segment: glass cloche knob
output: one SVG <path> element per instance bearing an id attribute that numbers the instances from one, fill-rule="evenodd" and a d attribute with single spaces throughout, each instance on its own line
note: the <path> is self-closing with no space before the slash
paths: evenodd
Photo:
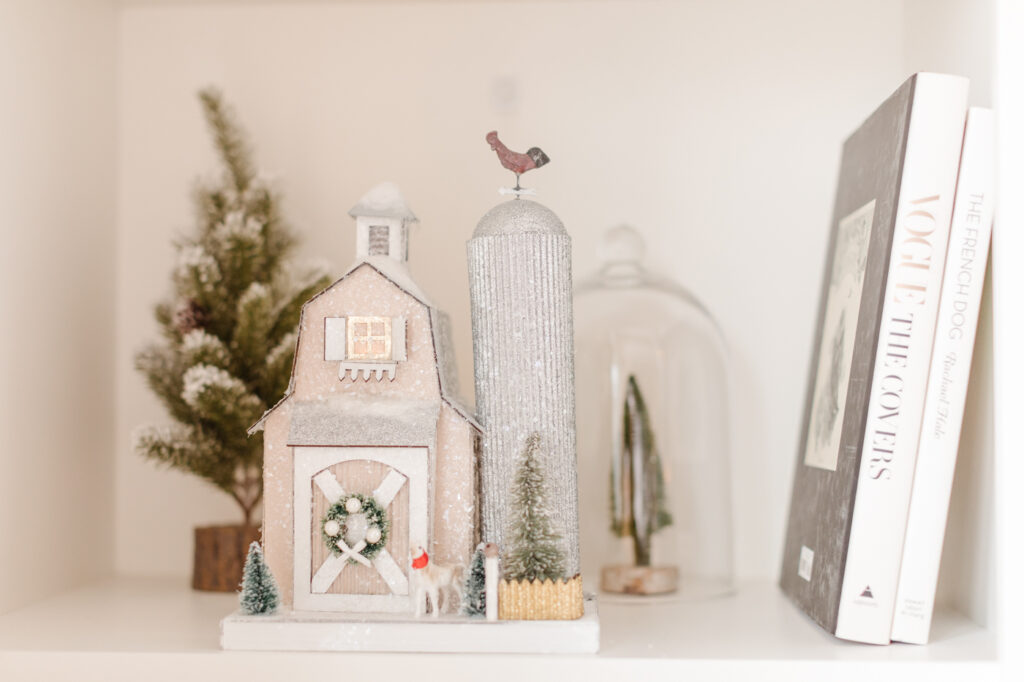
<path id="1" fill-rule="evenodd" d="M 620 225 L 608 229 L 605 233 L 598 251 L 599 257 L 604 264 L 627 263 L 641 264 L 646 253 L 646 247 L 643 239 L 639 232 L 629 225 Z"/>

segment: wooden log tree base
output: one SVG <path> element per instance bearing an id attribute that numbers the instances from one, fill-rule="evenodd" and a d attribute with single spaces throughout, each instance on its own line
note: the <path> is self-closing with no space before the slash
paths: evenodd
<path id="1" fill-rule="evenodd" d="M 606 592 L 641 595 L 660 595 L 675 592 L 678 588 L 678 568 L 674 566 L 652 566 L 617 565 L 603 567 L 601 577 L 601 588 Z"/>
<path id="2" fill-rule="evenodd" d="M 222 525 L 194 528 L 194 559 L 192 587 L 197 590 L 223 592 L 234 592 L 239 590 L 245 561 L 249 545 L 254 541 L 260 541 L 260 530 L 258 526 L 236 525 Z"/>

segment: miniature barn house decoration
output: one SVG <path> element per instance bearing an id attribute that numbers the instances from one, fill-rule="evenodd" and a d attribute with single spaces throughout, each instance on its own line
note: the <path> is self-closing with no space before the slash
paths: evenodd
<path id="1" fill-rule="evenodd" d="M 482 218 L 469 245 L 476 393 L 483 425 L 460 403 L 448 321 L 412 279 L 407 268 L 409 226 L 417 220 L 395 186 L 385 183 L 369 191 L 349 213 L 355 219 L 357 261 L 342 277 L 303 305 L 290 384 L 283 398 L 249 430 L 264 430 L 264 557 L 280 588 L 280 609 L 273 615 L 234 614 L 222 622 L 222 646 L 231 649 L 523 652 L 588 653 L 598 649 L 599 628 L 594 598 L 584 599 L 579 563 L 572 341 L 571 241 L 558 216 L 538 203 L 516 199 L 499 205 Z M 520 156 L 502 147 L 499 157 L 523 173 Z M 428 611 L 435 623 L 417 620 Z"/>
<path id="2" fill-rule="evenodd" d="M 476 543 L 476 445 L 482 430 L 458 398 L 448 319 L 413 281 L 407 269 L 409 225 L 417 220 L 394 185 L 385 183 L 369 191 L 350 212 L 356 223 L 357 262 L 342 277 L 303 306 L 291 381 L 284 398 L 250 429 L 264 431 L 264 467 L 265 493 L 264 541 L 266 561 L 280 584 L 282 604 L 299 611 L 415 613 L 411 560 L 418 547 L 427 548 L 433 563 L 467 566 Z M 457 602 L 444 607 L 453 613 Z"/>

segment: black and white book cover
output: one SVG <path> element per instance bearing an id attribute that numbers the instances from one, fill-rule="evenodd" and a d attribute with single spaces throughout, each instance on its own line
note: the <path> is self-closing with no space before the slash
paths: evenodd
<path id="1" fill-rule="evenodd" d="M 888 644 L 916 447 L 924 390 L 934 333 L 934 321 L 966 109 L 967 79 L 936 74 L 917 74 L 904 83 L 844 143 L 834 210 L 787 531 L 780 584 L 786 594 L 826 630 L 846 639 Z"/>

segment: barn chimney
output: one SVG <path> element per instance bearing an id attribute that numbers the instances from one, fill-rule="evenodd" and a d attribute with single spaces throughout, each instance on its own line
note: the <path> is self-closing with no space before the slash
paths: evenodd
<path id="1" fill-rule="evenodd" d="M 348 213 L 356 220 L 356 254 L 358 259 L 368 260 L 372 257 L 388 257 L 403 264 L 407 263 L 408 251 L 409 224 L 419 221 L 409 208 L 397 185 L 389 181 L 377 185 L 367 192 Z"/>

